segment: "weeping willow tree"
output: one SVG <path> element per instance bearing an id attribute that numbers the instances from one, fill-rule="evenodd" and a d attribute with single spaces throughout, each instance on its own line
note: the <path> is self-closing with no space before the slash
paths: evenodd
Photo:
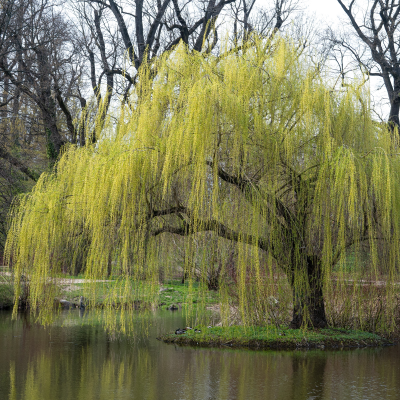
<path id="1" fill-rule="evenodd" d="M 52 308 L 55 285 L 51 277 L 63 270 L 85 274 L 89 279 L 103 278 L 116 273 L 120 276 L 109 302 L 110 309 L 115 298 L 132 299 L 133 282 L 154 282 L 154 294 L 158 293 L 159 270 L 166 240 L 171 234 L 183 237 L 185 245 L 185 268 L 189 279 L 193 278 L 192 267 L 204 234 L 217 236 L 214 247 L 229 241 L 234 244 L 236 261 L 233 273 L 238 290 L 238 307 L 244 321 L 276 294 L 268 279 L 279 274 L 292 290 L 292 327 L 325 327 L 329 321 L 327 295 L 335 290 L 361 299 L 361 279 L 385 279 L 384 294 L 387 304 L 394 304 L 399 261 L 400 168 L 396 144 L 388 130 L 371 119 L 368 90 L 358 82 L 344 91 L 332 89 L 328 79 L 286 40 L 275 38 L 271 41 L 257 39 L 237 51 L 215 56 L 191 52 L 182 44 L 150 66 L 142 68 L 128 108 L 121 106 L 118 116 L 101 123 L 96 136 L 100 138 L 95 146 L 67 147 L 53 171 L 42 175 L 32 192 L 20 197 L 13 210 L 6 250 L 7 257 L 15 272 L 17 297 L 21 273 L 30 278 L 29 303 L 43 314 Z M 395 322 L 391 307 L 384 319 L 386 329 L 392 330 Z M 219 284 L 223 300 L 232 281 L 227 278 Z M 351 311 L 357 317 L 362 317 L 360 300 Z M 199 267 L 207 274 L 207 258 L 203 257 Z M 350 274 L 347 260 L 350 251 L 353 260 Z"/>

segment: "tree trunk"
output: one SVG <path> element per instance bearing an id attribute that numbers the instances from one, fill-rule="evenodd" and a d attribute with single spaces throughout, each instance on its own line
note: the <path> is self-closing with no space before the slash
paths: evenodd
<path id="1" fill-rule="evenodd" d="M 391 104 L 391 106 L 389 120 L 389 125 L 391 130 L 394 131 L 395 127 L 399 128 L 399 115 L 400 105 L 398 99 Z"/>
<path id="2" fill-rule="evenodd" d="M 400 126 L 399 116 L 400 108 L 400 85 L 397 81 L 397 85 L 395 82 L 392 98 L 390 98 L 391 104 L 390 112 L 389 117 L 389 127 L 393 132 L 397 126 L 398 130 Z"/>
<path id="3" fill-rule="evenodd" d="M 62 139 L 61 135 L 57 126 L 57 113 L 55 101 L 52 96 L 52 88 L 54 85 L 52 78 L 52 67 L 49 60 L 50 60 L 49 52 L 46 48 L 41 48 L 36 51 L 38 59 L 39 79 L 38 98 L 39 96 L 39 106 L 41 111 L 44 127 L 46 139 L 47 153 L 48 157 L 53 164 L 56 160 L 64 143 Z"/>
<path id="4" fill-rule="evenodd" d="M 327 323 L 323 296 L 322 285 L 321 260 L 317 257 L 313 256 L 307 256 L 306 261 L 306 285 L 299 288 L 292 281 L 293 295 L 293 315 L 290 327 L 296 329 L 305 326 L 313 328 L 323 328 L 327 327 Z"/>
<path id="5" fill-rule="evenodd" d="M 47 153 L 47 155 L 51 162 L 55 162 L 60 152 L 63 142 L 59 131 L 56 122 L 56 117 L 54 114 L 50 114 L 47 110 L 42 110 L 42 117 L 45 129 Z"/>

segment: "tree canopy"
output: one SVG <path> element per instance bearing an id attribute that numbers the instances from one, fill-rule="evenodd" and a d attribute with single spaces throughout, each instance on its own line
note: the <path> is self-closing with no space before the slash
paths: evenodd
<path id="1" fill-rule="evenodd" d="M 44 313 L 52 308 L 54 285 L 50 278 L 61 271 L 82 272 L 91 279 L 119 273 L 121 283 L 110 296 L 110 307 L 116 297 L 132 298 L 133 282 L 154 282 L 153 295 L 158 294 L 158 282 L 167 236 L 181 235 L 185 243 L 185 269 L 190 279 L 193 275 L 192 265 L 206 232 L 218 237 L 216 246 L 223 246 L 228 240 L 235 245 L 236 267 L 219 283 L 223 299 L 233 280 L 238 286 L 237 304 L 243 320 L 263 322 L 273 295 L 279 300 L 279 287 L 289 285 L 292 291 L 292 326 L 325 327 L 339 306 L 326 300 L 333 293 L 340 293 L 343 309 L 361 322 L 364 310 L 360 280 L 385 279 L 384 296 L 388 304 L 380 321 L 387 330 L 394 329 L 393 304 L 399 261 L 399 167 L 397 144 L 386 127 L 373 121 L 370 114 L 368 89 L 359 81 L 339 92 L 333 89 L 324 74 L 303 55 L 300 49 L 285 39 L 275 37 L 267 40 L 255 38 L 236 50 L 225 49 L 217 56 L 190 51 L 183 43 L 140 72 L 138 82 L 131 94 L 129 106 L 122 104 L 118 114 L 99 126 L 97 143 L 84 146 L 68 146 L 52 172 L 43 174 L 32 191 L 20 197 L 13 208 L 11 226 L 6 246 L 6 255 L 16 274 L 16 283 L 22 274 L 30 275 L 29 300 L 33 309 Z M 205 276 L 210 265 L 205 257 L 200 259 L 201 277 Z M 350 291 L 359 301 L 346 308 L 346 296 Z M 350 253 L 353 261 L 350 276 L 347 259 Z"/>

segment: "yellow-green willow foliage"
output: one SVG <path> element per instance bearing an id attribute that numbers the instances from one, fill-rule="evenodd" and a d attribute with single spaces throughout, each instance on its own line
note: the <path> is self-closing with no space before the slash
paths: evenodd
<path id="1" fill-rule="evenodd" d="M 52 308 L 55 286 L 50 278 L 60 271 L 84 272 L 87 278 L 98 279 L 117 274 L 121 277 L 108 292 L 107 303 L 110 309 L 123 298 L 130 304 L 140 293 L 156 301 L 160 266 L 168 273 L 167 257 L 168 239 L 172 235 L 184 236 L 185 269 L 190 281 L 194 278 L 193 265 L 196 260 L 201 283 L 205 283 L 210 257 L 201 257 L 206 231 L 219 237 L 213 246 L 226 246 L 228 241 L 235 243 L 235 264 L 229 270 L 223 265 L 220 274 L 221 309 L 223 320 L 233 310 L 229 298 L 234 286 L 236 309 L 241 320 L 248 323 L 269 323 L 278 304 L 288 304 L 293 308 L 292 327 L 311 325 L 318 327 L 335 322 L 334 315 L 352 326 L 363 326 L 366 316 L 365 292 L 378 286 L 367 282 L 378 280 L 383 281 L 374 299 L 384 306 L 374 316 L 374 329 L 394 330 L 395 325 L 394 302 L 396 298 L 399 258 L 399 166 L 396 144 L 386 129 L 373 121 L 370 114 L 368 90 L 358 82 L 344 91 L 333 90 L 317 69 L 298 53 L 298 49 L 281 38 L 270 42 L 256 39 L 239 51 L 217 56 L 190 53 L 182 44 L 148 68 L 142 68 L 138 84 L 132 93 L 129 107 L 121 107 L 117 122 L 110 119 L 96 135 L 99 139 L 95 146 L 66 148 L 53 173 L 43 175 L 32 192 L 20 198 L 13 211 L 6 252 L 18 279 L 22 273 L 29 275 L 31 308 L 43 314 Z M 94 290 L 87 294 L 92 302 L 99 294 Z M 287 297 L 288 286 L 294 295 Z"/>

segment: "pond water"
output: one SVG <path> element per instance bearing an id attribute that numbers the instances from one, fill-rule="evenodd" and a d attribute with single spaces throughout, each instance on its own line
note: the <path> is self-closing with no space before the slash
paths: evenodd
<path id="1" fill-rule="evenodd" d="M 148 336 L 133 341 L 128 339 L 112 340 L 100 326 L 84 325 L 77 310 L 62 316 L 64 323 L 47 329 L 31 323 L 28 315 L 20 314 L 17 321 L 11 321 L 11 313 L 2 311 L 0 315 L 0 400 L 22 399 L 26 400 L 155 399 L 165 400 L 182 399 L 188 400 L 201 399 L 289 399 L 400 399 L 400 346 L 336 351 L 313 350 L 307 351 L 251 351 L 247 350 L 191 348 L 164 344 L 154 339 L 161 333 L 185 326 L 184 318 L 179 312 L 157 311 L 145 324 L 138 324 L 138 329 L 148 329 Z"/>

